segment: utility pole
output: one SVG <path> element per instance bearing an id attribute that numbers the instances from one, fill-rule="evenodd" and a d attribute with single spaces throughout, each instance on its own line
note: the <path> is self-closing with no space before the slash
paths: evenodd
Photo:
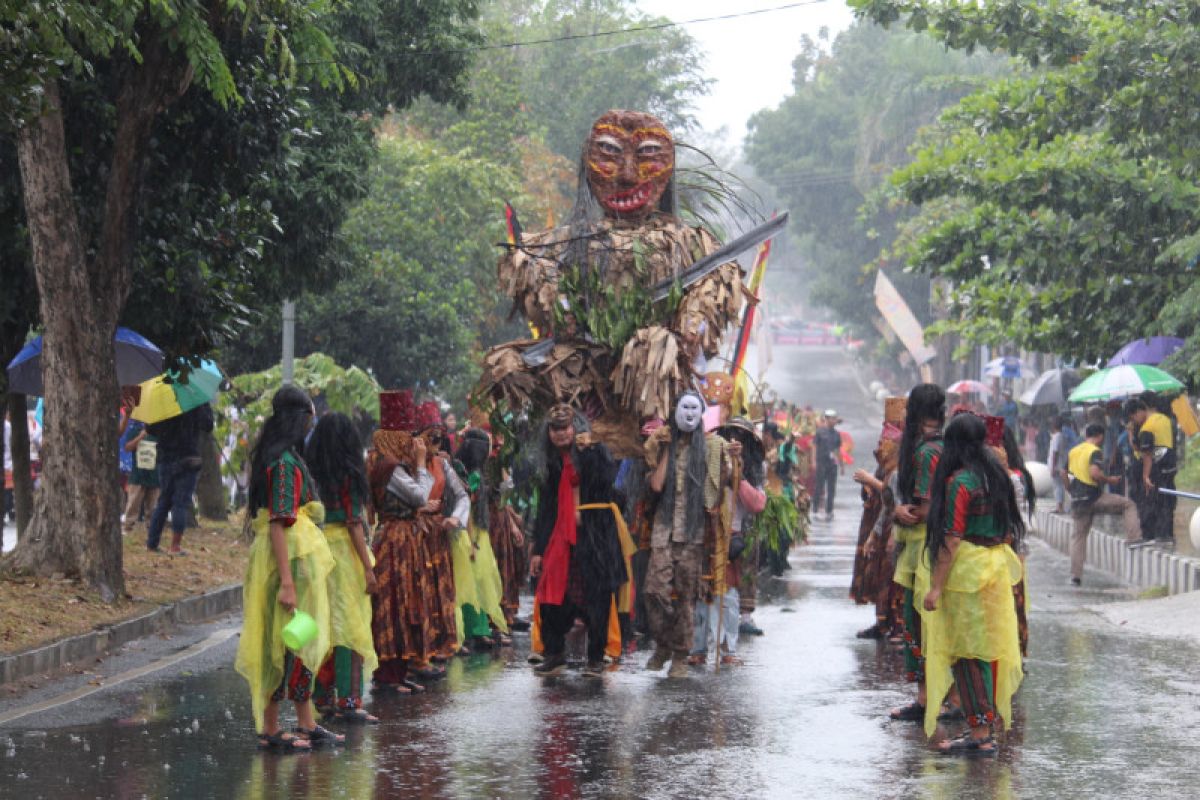
<path id="1" fill-rule="evenodd" d="M 294 373 L 295 315 L 295 302 L 291 300 L 284 300 L 282 310 L 283 327 L 282 332 L 282 359 L 281 363 L 282 383 L 286 385 L 292 384 Z"/>

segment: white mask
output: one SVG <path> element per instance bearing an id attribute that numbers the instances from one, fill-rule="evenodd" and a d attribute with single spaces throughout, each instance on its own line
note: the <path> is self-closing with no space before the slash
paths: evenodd
<path id="1" fill-rule="evenodd" d="M 702 421 L 704 409 L 704 402 L 696 393 L 687 393 L 679 398 L 675 411 L 675 423 L 679 430 L 685 433 L 691 433 L 699 427 Z"/>

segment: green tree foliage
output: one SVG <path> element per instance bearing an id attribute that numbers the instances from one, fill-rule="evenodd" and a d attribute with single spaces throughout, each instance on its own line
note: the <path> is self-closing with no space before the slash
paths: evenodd
<path id="1" fill-rule="evenodd" d="M 23 541 L 13 558 L 18 567 L 81 574 L 109 600 L 122 593 L 118 495 L 105 461 L 112 443 L 98 425 L 117 403 L 111 336 L 135 282 L 136 267 L 149 268 L 136 282 L 149 293 L 145 327 L 179 350 L 204 351 L 249 324 L 248 298 L 260 299 L 300 285 L 306 273 L 324 268 L 327 249 L 347 205 L 361 191 L 357 179 L 372 144 L 359 119 L 428 92 L 442 100 L 459 98 L 466 48 L 477 42 L 475 0 L 379 0 L 354 4 L 273 0 L 104 0 L 100 2 L 0 4 L 0 132 L 15 141 L 44 341 L 47 411 L 46 470 L 28 545 Z M 87 530 L 69 520 L 89 519 Z M 377 38 L 355 40 L 354 32 Z"/>
<path id="2" fill-rule="evenodd" d="M 486 161 L 448 152 L 408 130 L 397 130 L 380 137 L 378 161 L 369 172 L 369 195 L 352 210 L 342 231 L 352 265 L 347 275 L 328 291 L 305 294 L 297 304 L 297 354 L 321 350 L 342 363 L 353 363 L 370 370 L 384 387 L 408 387 L 433 392 L 452 402 L 461 402 L 477 373 L 473 358 L 478 333 L 494 297 L 494 266 L 504 234 L 503 202 L 521 191 L 514 171 Z M 250 349 L 240 348 L 238 363 L 271 363 L 277 356 L 276 328 L 266 324 Z"/>
<path id="3" fill-rule="evenodd" d="M 333 411 L 345 414 L 355 421 L 364 434 L 378 422 L 378 394 L 380 386 L 371 375 L 356 366 L 342 367 L 332 357 L 315 351 L 294 363 L 293 384 L 309 393 L 320 413 Z M 223 475 L 234 476 L 241 475 L 249 458 L 249 452 L 263 421 L 271 414 L 271 399 L 282 384 L 281 367 L 277 365 L 267 370 L 237 376 L 231 379 L 231 390 L 220 395 L 217 404 L 217 423 L 216 430 L 218 441 L 225 442 L 231 432 L 235 434 L 235 445 L 222 467 Z"/>
<path id="4" fill-rule="evenodd" d="M 1130 339 L 1164 332 L 1191 337 L 1174 364 L 1193 378 L 1199 375 L 1196 262 L 1200 252 L 1196 166 L 1200 145 L 1195 109 L 1200 107 L 1200 87 L 1193 76 L 1200 61 L 1200 6 L 1184 0 L 1026 3 L 1004 0 L 975 3 L 854 0 L 858 13 L 883 23 L 899 22 L 928 31 L 953 48 L 998 50 L 1018 57 L 1035 70 L 989 85 L 945 113 L 912 164 L 893 178 L 897 197 L 937 211 L 899 252 L 914 270 L 943 277 L 951 284 L 952 328 L 980 342 L 1011 340 L 1030 349 L 1057 352 L 1084 360 L 1105 359 Z"/>
<path id="5" fill-rule="evenodd" d="M 939 110 L 963 97 L 997 69 L 996 59 L 970 58 L 949 51 L 929 38 L 859 22 L 829 42 L 805 37 L 794 63 L 793 91 L 777 108 L 761 111 L 752 117 L 746 147 L 747 161 L 783 200 L 793 215 L 789 229 L 814 303 L 828 307 L 860 333 L 872 330 L 874 270 L 870 265 L 893 240 L 900 212 L 883 205 L 859 211 L 894 168 L 909 161 L 908 149 L 921 127 L 934 121 Z M 929 284 L 926 278 L 892 274 L 892 278 L 920 318 L 929 319 Z"/>

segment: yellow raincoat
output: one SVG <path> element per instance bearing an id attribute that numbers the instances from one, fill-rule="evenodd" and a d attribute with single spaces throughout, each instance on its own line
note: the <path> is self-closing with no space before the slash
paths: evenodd
<path id="1" fill-rule="evenodd" d="M 243 627 L 234 667 L 249 683 L 256 731 L 262 733 L 265 704 L 284 678 L 285 647 L 280 633 L 291 618 L 277 602 L 280 579 L 271 545 L 268 511 L 259 511 L 253 522 L 254 537 L 243 587 Z M 317 623 L 317 635 L 295 655 L 315 674 L 331 650 L 330 627 L 329 577 L 334 568 L 334 560 L 326 539 L 319 526 L 324 521 L 324 506 L 315 500 L 300 507 L 294 524 L 286 529 L 288 553 L 297 595 L 297 608 L 311 615 Z"/>
<path id="2" fill-rule="evenodd" d="M 330 612 L 330 647 L 345 647 L 363 658 L 363 675 L 371 675 L 378 665 L 372 633 L 372 607 L 370 595 L 366 594 L 366 576 L 348 528 L 344 523 L 329 523 L 323 531 L 335 565 L 329 576 L 328 585 Z"/>
<path id="3" fill-rule="evenodd" d="M 942 703 L 954 682 L 951 666 L 957 659 L 976 659 L 994 664 L 995 711 L 1004 719 L 1006 728 L 1011 725 L 1011 699 L 1019 687 L 1023 677 L 1017 621 L 1012 587 L 1022 578 L 1022 564 L 1009 544 L 986 547 L 963 541 L 958 546 L 936 611 L 923 613 L 923 646 L 928 697 L 925 721 L 926 735 L 933 735 Z"/>
<path id="4" fill-rule="evenodd" d="M 477 528 L 472 524 L 470 531 L 458 530 L 451 534 L 451 550 L 455 589 L 455 607 L 457 642 L 460 647 L 464 641 L 466 628 L 463 616 L 463 606 L 469 605 L 478 612 L 486 615 L 499 630 L 508 633 L 508 627 L 501 605 L 503 587 L 497 563 L 487 530 Z"/>

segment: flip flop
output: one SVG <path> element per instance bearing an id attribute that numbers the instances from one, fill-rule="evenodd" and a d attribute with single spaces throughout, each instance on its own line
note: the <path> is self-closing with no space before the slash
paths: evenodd
<path id="1" fill-rule="evenodd" d="M 998 749 L 994 739 L 991 734 L 983 739 L 975 739 L 967 732 L 953 739 L 943 741 L 938 746 L 938 752 L 945 755 L 956 755 L 994 757 Z"/>
<path id="2" fill-rule="evenodd" d="M 408 690 L 408 693 L 413 694 L 418 694 L 426 692 L 426 687 L 407 679 L 405 679 L 402 684 L 403 687 Z"/>
<path id="3" fill-rule="evenodd" d="M 306 739 L 280 730 L 272 735 L 259 735 L 258 740 L 258 746 L 263 749 L 279 749 L 285 752 L 310 751 L 312 747 L 311 743 Z"/>

